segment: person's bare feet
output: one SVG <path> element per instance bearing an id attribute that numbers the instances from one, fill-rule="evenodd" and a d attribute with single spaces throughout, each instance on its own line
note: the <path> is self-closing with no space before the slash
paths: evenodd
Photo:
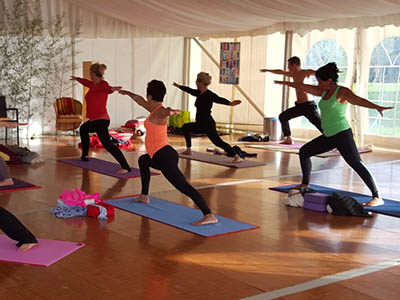
<path id="1" fill-rule="evenodd" d="M 129 172 L 129 171 L 125 169 L 121 169 L 116 172 L 118 174 L 125 174 Z"/>
<path id="2" fill-rule="evenodd" d="M 186 150 L 182 152 L 182 154 L 187 155 L 192 155 L 192 151 L 191 148 L 187 148 Z"/>
<path id="3" fill-rule="evenodd" d="M 210 224 L 214 224 L 218 223 L 218 219 L 211 213 L 210 213 L 206 215 L 201 219 L 191 224 L 194 226 L 198 226 Z"/>
<path id="4" fill-rule="evenodd" d="M 370 202 L 363 203 L 363 206 L 379 206 L 384 204 L 384 203 L 383 199 L 378 197 L 374 197 L 374 198 L 369 201 Z"/>
<path id="5" fill-rule="evenodd" d="M 140 194 L 137 198 L 133 198 L 132 201 L 137 202 L 141 202 L 147 204 L 151 203 L 150 202 L 149 196 L 147 195 Z"/>
<path id="6" fill-rule="evenodd" d="M 14 182 L 12 178 L 8 178 L 0 182 L 0 186 L 9 186 L 14 185 Z"/>
<path id="7" fill-rule="evenodd" d="M 294 143 L 293 142 L 291 136 L 286 136 L 288 137 L 285 137 L 283 141 L 279 143 L 282 144 L 286 144 L 290 145 Z"/>
<path id="8" fill-rule="evenodd" d="M 29 250 L 38 244 L 36 243 L 26 243 L 28 244 L 24 244 L 20 246 L 18 251 L 21 252 L 25 252 Z"/>
<path id="9" fill-rule="evenodd" d="M 292 188 L 295 189 L 301 190 L 299 189 L 303 188 L 309 188 L 310 187 L 309 184 L 300 184 Z"/>
<path id="10" fill-rule="evenodd" d="M 237 154 L 234 156 L 234 158 L 232 162 L 233 163 L 239 163 L 245 160 L 242 158 Z"/>

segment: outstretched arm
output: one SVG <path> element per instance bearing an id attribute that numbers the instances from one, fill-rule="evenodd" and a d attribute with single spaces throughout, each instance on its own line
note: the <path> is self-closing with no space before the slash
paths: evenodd
<path id="1" fill-rule="evenodd" d="M 355 94 L 348 88 L 342 87 L 338 95 L 339 101 L 343 102 L 346 101 L 354 105 L 358 105 L 359 106 L 368 108 L 375 109 L 383 116 L 383 112 L 384 110 L 393 109 L 393 107 L 385 107 L 377 105 L 364 98 L 360 97 Z"/>
<path id="2" fill-rule="evenodd" d="M 122 89 L 122 86 L 112 86 L 114 87 L 110 87 L 111 92 L 113 92 L 118 91 Z"/>
<path id="3" fill-rule="evenodd" d="M 198 97 L 200 95 L 200 91 L 196 89 L 196 90 L 186 86 L 180 85 L 174 81 L 173 86 L 177 87 L 183 91 L 188 93 L 192 95 L 193 96 Z"/>
<path id="4" fill-rule="evenodd" d="M 278 69 L 260 69 L 260 72 L 267 72 L 279 75 L 283 75 L 285 76 L 292 77 L 292 76 L 291 72 Z"/>
<path id="5" fill-rule="evenodd" d="M 98 91 L 105 93 L 112 94 L 113 92 L 121 90 L 123 88 L 120 86 L 110 86 L 107 81 L 103 81 L 99 84 Z"/>
<path id="6" fill-rule="evenodd" d="M 75 76 L 71 76 L 71 80 L 73 81 L 77 81 L 78 82 L 86 87 L 91 88 L 93 86 L 93 82 L 84 78 L 76 77 Z"/>
<path id="7" fill-rule="evenodd" d="M 142 96 L 135 94 L 132 92 L 125 90 L 121 90 L 121 88 L 118 92 L 123 95 L 127 95 L 133 99 L 136 103 L 144 108 L 150 112 L 151 112 L 150 106 L 148 102 Z"/>
<path id="8" fill-rule="evenodd" d="M 305 77 L 309 77 L 315 75 L 316 71 L 311 69 L 307 69 L 302 71 L 305 72 Z"/>
<path id="9" fill-rule="evenodd" d="M 273 81 L 277 84 L 287 85 L 287 86 L 295 88 L 295 89 L 299 89 L 303 90 L 308 93 L 317 96 L 321 96 L 323 92 L 323 90 L 317 86 L 304 84 L 302 83 L 295 82 L 281 81 Z"/>
<path id="10" fill-rule="evenodd" d="M 178 109 L 173 109 L 169 107 L 167 108 L 162 108 L 162 110 L 160 110 L 160 116 L 166 118 L 167 118 L 172 115 L 178 114 L 182 111 Z"/>

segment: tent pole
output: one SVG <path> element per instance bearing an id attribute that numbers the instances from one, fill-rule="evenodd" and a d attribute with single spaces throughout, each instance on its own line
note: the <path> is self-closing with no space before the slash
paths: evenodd
<path id="1" fill-rule="evenodd" d="M 355 46 L 355 59 L 354 65 L 355 63 L 355 68 L 354 72 L 356 73 L 356 68 L 358 67 L 359 70 L 361 70 L 361 64 L 360 59 L 362 56 L 362 51 L 361 47 L 362 43 L 362 38 L 361 31 L 359 28 L 355 28 L 356 32 L 355 37 L 356 35 Z M 364 146 L 364 132 L 361 120 L 361 110 L 360 106 L 356 106 L 356 112 L 355 119 L 356 117 L 357 136 L 357 146 L 362 147 L 360 146 Z M 357 72 L 358 79 L 357 77 L 356 81 L 360 84 L 360 72 Z"/>
<path id="2" fill-rule="evenodd" d="M 288 65 L 288 60 L 292 55 L 292 53 L 293 31 L 286 31 L 285 34 L 285 43 L 284 58 L 283 69 L 287 71 Z M 283 84 L 282 89 L 282 106 L 281 110 L 282 112 L 288 108 L 289 106 L 289 87 Z M 288 77 L 284 76 L 283 80 L 286 81 L 290 79 Z"/>
<path id="3" fill-rule="evenodd" d="M 189 84 L 190 64 L 191 42 L 191 38 L 184 37 L 184 43 L 183 48 L 184 46 L 183 53 L 183 68 L 182 77 L 183 75 L 182 81 L 184 86 L 188 86 Z M 186 93 L 182 93 L 182 97 L 181 102 L 182 100 L 181 106 L 183 111 L 188 111 L 189 107 L 188 98 L 188 94 Z"/>
<path id="4" fill-rule="evenodd" d="M 234 88 L 239 91 L 242 95 L 255 109 L 264 119 L 265 116 L 263 110 L 261 110 L 253 100 L 248 96 L 246 92 L 241 89 L 239 85 L 233 85 Z M 201 49 L 210 59 L 219 69 L 219 63 L 211 54 L 200 42 L 197 38 L 192 38 L 198 45 Z"/>

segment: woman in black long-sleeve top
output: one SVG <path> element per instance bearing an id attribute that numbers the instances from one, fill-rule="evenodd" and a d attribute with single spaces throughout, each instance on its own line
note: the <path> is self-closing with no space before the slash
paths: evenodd
<path id="1" fill-rule="evenodd" d="M 208 73 L 200 72 L 197 76 L 196 85 L 198 89 L 194 89 L 184 86 L 182 86 L 174 82 L 173 85 L 190 94 L 196 97 L 195 105 L 197 109 L 196 116 L 196 122 L 188 123 L 184 124 L 182 128 L 184 133 L 187 149 L 182 153 L 190 155 L 192 154 L 191 147 L 191 132 L 198 133 L 205 133 L 212 142 L 217 146 L 223 149 L 227 154 L 229 156 L 234 158 L 233 162 L 240 162 L 242 159 L 229 144 L 225 142 L 220 138 L 216 128 L 216 123 L 211 114 L 211 110 L 213 103 L 217 103 L 232 106 L 240 105 L 241 100 L 235 100 L 231 102 L 224 98 L 220 97 L 212 91 L 208 90 L 208 86 L 211 82 L 211 77 Z"/>

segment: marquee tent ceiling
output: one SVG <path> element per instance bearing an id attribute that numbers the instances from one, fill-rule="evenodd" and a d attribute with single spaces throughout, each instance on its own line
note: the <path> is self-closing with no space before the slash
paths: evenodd
<path id="1" fill-rule="evenodd" d="M 350 28 L 359 26 L 386 25 L 400 25 L 400 0 L 283 0 L 147 0 L 68 0 L 69 2 L 82 8 L 106 16 L 111 17 L 135 26 L 142 27 L 170 35 L 179 36 L 221 37 L 264 34 L 278 31 L 291 30 L 298 32 L 314 29 L 337 28 Z"/>

